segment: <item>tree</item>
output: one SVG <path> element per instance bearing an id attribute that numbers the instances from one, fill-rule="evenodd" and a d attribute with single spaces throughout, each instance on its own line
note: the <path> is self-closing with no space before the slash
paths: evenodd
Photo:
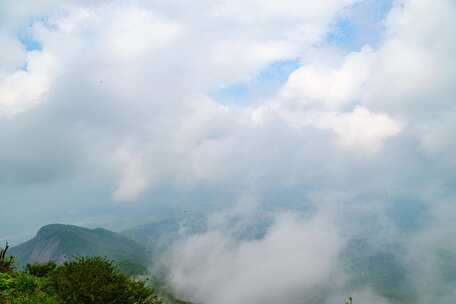
<path id="1" fill-rule="evenodd" d="M 116 267 L 124 274 L 130 277 L 132 276 L 145 275 L 148 273 L 148 269 L 143 266 L 132 262 L 127 260 L 123 260 L 116 263 Z"/>
<path id="2" fill-rule="evenodd" d="M 0 273 L 9 273 L 13 271 L 14 267 L 14 259 L 13 257 L 9 257 L 6 255 L 9 248 L 8 242 L 6 242 L 6 244 L 4 248 L 0 248 Z"/>
<path id="3" fill-rule="evenodd" d="M 49 289 L 48 278 L 39 278 L 23 272 L 14 272 L 12 273 L 0 273 L 0 304 L 58 304 L 57 298 L 52 293 Z"/>
<path id="4" fill-rule="evenodd" d="M 66 262 L 62 266 L 58 267 L 51 277 L 53 287 L 60 301 L 67 304 L 142 304 L 147 302 L 153 293 L 151 289 L 146 287 L 144 282 L 131 279 L 120 272 L 115 266 L 113 262 L 101 257 L 80 257 Z"/>
<path id="5" fill-rule="evenodd" d="M 50 262 L 39 264 L 40 263 L 32 264 L 27 264 L 25 270 L 25 272 L 33 276 L 40 277 L 45 277 L 51 275 L 56 269 L 57 268 L 57 264 L 53 261 L 48 261 Z"/>

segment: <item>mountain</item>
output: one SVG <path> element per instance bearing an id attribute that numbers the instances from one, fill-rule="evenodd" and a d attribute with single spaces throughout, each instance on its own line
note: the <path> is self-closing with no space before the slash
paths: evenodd
<path id="1" fill-rule="evenodd" d="M 152 256 L 157 256 L 165 250 L 175 241 L 190 235 L 197 233 L 201 233 L 207 230 L 207 220 L 206 216 L 198 213 L 189 213 L 180 217 L 172 217 L 134 227 L 130 229 L 121 232 L 122 235 L 145 246 Z"/>
<path id="2" fill-rule="evenodd" d="M 145 246 L 152 257 L 157 257 L 164 253 L 174 242 L 185 239 L 192 235 L 204 233 L 208 231 L 219 231 L 227 233 L 236 239 L 243 240 L 254 240 L 263 238 L 267 231 L 273 223 L 273 218 L 272 213 L 265 211 L 257 211 L 250 214 L 242 214 L 226 212 L 221 213 L 215 216 L 208 216 L 207 214 L 192 212 L 187 212 L 180 216 L 167 218 L 134 227 L 120 232 L 123 235 Z"/>
<path id="3" fill-rule="evenodd" d="M 28 263 L 42 263 L 51 260 L 61 263 L 68 257 L 81 256 L 104 256 L 118 262 L 123 266 L 132 267 L 135 265 L 147 265 L 147 253 L 144 247 L 132 240 L 122 235 L 102 228 L 90 229 L 72 225 L 52 224 L 41 228 L 34 238 L 10 249 L 10 255 L 15 256 L 17 265 L 22 266 Z"/>

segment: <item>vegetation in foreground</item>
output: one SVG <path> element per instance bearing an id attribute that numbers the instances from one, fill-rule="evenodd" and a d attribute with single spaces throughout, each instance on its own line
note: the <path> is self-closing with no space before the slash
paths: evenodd
<path id="1" fill-rule="evenodd" d="M 6 255 L 8 245 L 4 249 L 0 249 L 0 304 L 121 304 L 151 304 L 184 303 L 173 298 L 168 294 L 158 289 L 148 282 L 130 277 L 120 271 L 118 266 L 112 261 L 102 257 L 79 257 L 66 261 L 61 266 L 53 262 L 42 264 L 28 264 L 23 271 L 19 271 L 14 268 L 14 258 Z"/>

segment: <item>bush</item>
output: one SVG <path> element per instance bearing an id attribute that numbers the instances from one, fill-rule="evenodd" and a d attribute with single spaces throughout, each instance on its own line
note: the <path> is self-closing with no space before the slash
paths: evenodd
<path id="1" fill-rule="evenodd" d="M 52 276 L 52 285 L 60 301 L 66 304 L 131 304 L 137 304 L 146 303 L 152 294 L 152 290 L 146 287 L 143 282 L 130 279 L 119 271 L 115 266 L 112 261 L 99 257 L 81 257 L 66 262 L 55 271 Z"/>
<path id="2" fill-rule="evenodd" d="M 44 277 L 48 276 L 53 273 L 56 269 L 57 268 L 57 264 L 53 261 L 49 261 L 49 262 L 41 264 L 27 264 L 25 270 L 28 274 L 38 277 Z"/>
<path id="3" fill-rule="evenodd" d="M 9 274 L 5 273 L 0 273 L 0 294 L 2 290 L 5 290 L 10 288 L 14 285 L 14 281 L 13 277 Z"/>
<path id="4" fill-rule="evenodd" d="M 0 275 L 0 304 L 58 304 L 57 300 L 49 291 L 48 279 L 38 278 L 25 273 L 18 272 L 10 275 L 4 273 Z"/>
<path id="5" fill-rule="evenodd" d="M 124 274 L 128 276 L 132 276 L 145 275 L 148 273 L 148 269 L 143 266 L 132 262 L 127 260 L 122 260 L 124 261 L 117 262 L 116 265 L 119 270 Z"/>
<path id="6" fill-rule="evenodd" d="M 123 261 L 117 264 L 103 257 L 81 257 L 70 260 L 59 266 L 53 262 L 41 264 L 27 264 L 23 272 L 14 270 L 14 258 L 6 256 L 8 245 L 4 249 L 0 249 L 0 304 L 146 304 L 185 303 L 176 300 L 157 286 L 146 287 L 145 282 L 128 277 L 127 274 L 136 275 L 146 273 L 147 269 L 132 263 Z"/>

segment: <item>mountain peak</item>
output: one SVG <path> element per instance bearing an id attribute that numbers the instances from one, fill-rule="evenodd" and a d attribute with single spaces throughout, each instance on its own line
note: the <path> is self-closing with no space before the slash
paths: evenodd
<path id="1" fill-rule="evenodd" d="M 68 231 L 83 229 L 88 229 L 86 228 L 70 225 L 56 223 L 54 224 L 49 224 L 41 227 L 38 231 L 36 235 L 36 237 L 47 237 L 53 234 L 61 232 Z"/>
<path id="2" fill-rule="evenodd" d="M 82 256 L 104 256 L 117 261 L 129 261 L 143 265 L 146 263 L 146 251 L 142 246 L 122 235 L 102 228 L 91 229 L 74 225 L 58 224 L 52 224 L 41 227 L 38 231 L 35 237 L 30 240 L 12 248 L 10 254 L 16 257 L 18 265 L 24 265 L 27 263 L 42 263 L 51 260 L 58 262 L 63 262 L 67 257 Z"/>

